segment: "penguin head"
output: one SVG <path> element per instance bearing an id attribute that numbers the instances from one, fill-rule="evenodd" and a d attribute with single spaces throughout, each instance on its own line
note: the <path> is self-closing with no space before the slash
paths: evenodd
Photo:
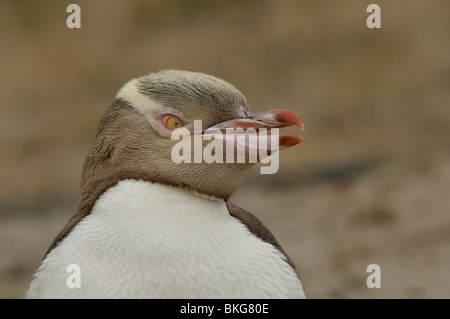
<path id="1" fill-rule="evenodd" d="M 301 120 L 292 112 L 280 109 L 258 112 L 249 111 L 249 103 L 243 94 L 228 82 L 203 73 L 175 70 L 165 70 L 134 79 L 125 84 L 118 93 L 115 100 L 100 123 L 94 143 L 85 163 L 81 184 L 90 183 L 97 179 L 118 180 L 126 178 L 143 179 L 175 186 L 182 186 L 194 191 L 216 197 L 228 199 L 238 187 L 256 161 L 249 161 L 249 148 L 243 149 L 245 161 L 226 160 L 228 150 L 233 150 L 235 160 L 239 154 L 238 145 L 235 138 L 231 143 L 224 138 L 220 140 L 217 134 L 221 133 L 225 136 L 227 130 L 247 129 L 252 128 L 256 130 L 278 128 L 293 125 L 303 128 Z M 278 142 L 280 148 L 286 148 L 301 142 L 301 137 L 296 135 L 281 135 Z M 213 161 L 204 156 L 213 156 Z M 210 135 L 211 130 L 217 135 Z M 223 153 L 218 154 L 220 148 Z M 211 147 L 213 141 L 217 142 Z"/>

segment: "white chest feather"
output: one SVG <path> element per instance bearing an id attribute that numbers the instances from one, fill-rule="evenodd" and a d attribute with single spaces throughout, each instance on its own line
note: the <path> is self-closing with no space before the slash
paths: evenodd
<path id="1" fill-rule="evenodd" d="M 97 201 L 91 213 L 80 222 L 61 243 L 48 254 L 36 273 L 26 297 L 61 298 L 304 298 L 303 288 L 300 281 L 281 253 L 273 246 L 257 238 L 237 219 L 229 215 L 226 203 L 222 200 L 210 199 L 173 187 L 140 181 L 126 180 L 107 190 Z M 72 264 L 79 265 L 79 288 L 68 288 L 67 279 L 74 274 L 67 271 L 67 267 Z"/>

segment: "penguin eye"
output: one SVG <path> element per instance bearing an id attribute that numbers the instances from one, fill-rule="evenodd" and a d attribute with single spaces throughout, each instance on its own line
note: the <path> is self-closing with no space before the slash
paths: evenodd
<path id="1" fill-rule="evenodd" d="M 162 118 L 162 122 L 165 127 L 170 130 L 173 130 L 177 128 L 183 127 L 184 125 L 183 121 L 182 121 L 177 117 L 173 115 L 166 115 Z"/>

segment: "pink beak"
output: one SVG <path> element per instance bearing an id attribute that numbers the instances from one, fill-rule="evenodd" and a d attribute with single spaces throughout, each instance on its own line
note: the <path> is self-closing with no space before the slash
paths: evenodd
<path id="1" fill-rule="evenodd" d="M 304 131 L 304 125 L 301 119 L 294 113 L 288 110 L 282 109 L 275 109 L 259 112 L 248 112 L 248 118 L 242 118 L 225 121 L 212 126 L 211 128 L 216 128 L 222 130 L 229 128 L 241 128 L 245 130 L 249 128 L 259 129 L 264 128 L 269 130 L 273 128 L 281 128 L 293 125 L 297 126 L 302 131 Z M 304 141 L 301 135 L 284 134 L 279 136 L 279 145 L 280 149 L 288 148 Z"/>

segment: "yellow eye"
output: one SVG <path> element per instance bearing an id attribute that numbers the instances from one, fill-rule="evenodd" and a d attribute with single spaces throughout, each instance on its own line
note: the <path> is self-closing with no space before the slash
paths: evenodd
<path id="1" fill-rule="evenodd" d="M 162 123 L 163 121 L 164 126 L 170 130 L 173 130 L 177 128 L 185 126 L 184 125 L 184 123 L 177 117 L 173 115 L 165 115 L 167 116 L 164 116 Z"/>

